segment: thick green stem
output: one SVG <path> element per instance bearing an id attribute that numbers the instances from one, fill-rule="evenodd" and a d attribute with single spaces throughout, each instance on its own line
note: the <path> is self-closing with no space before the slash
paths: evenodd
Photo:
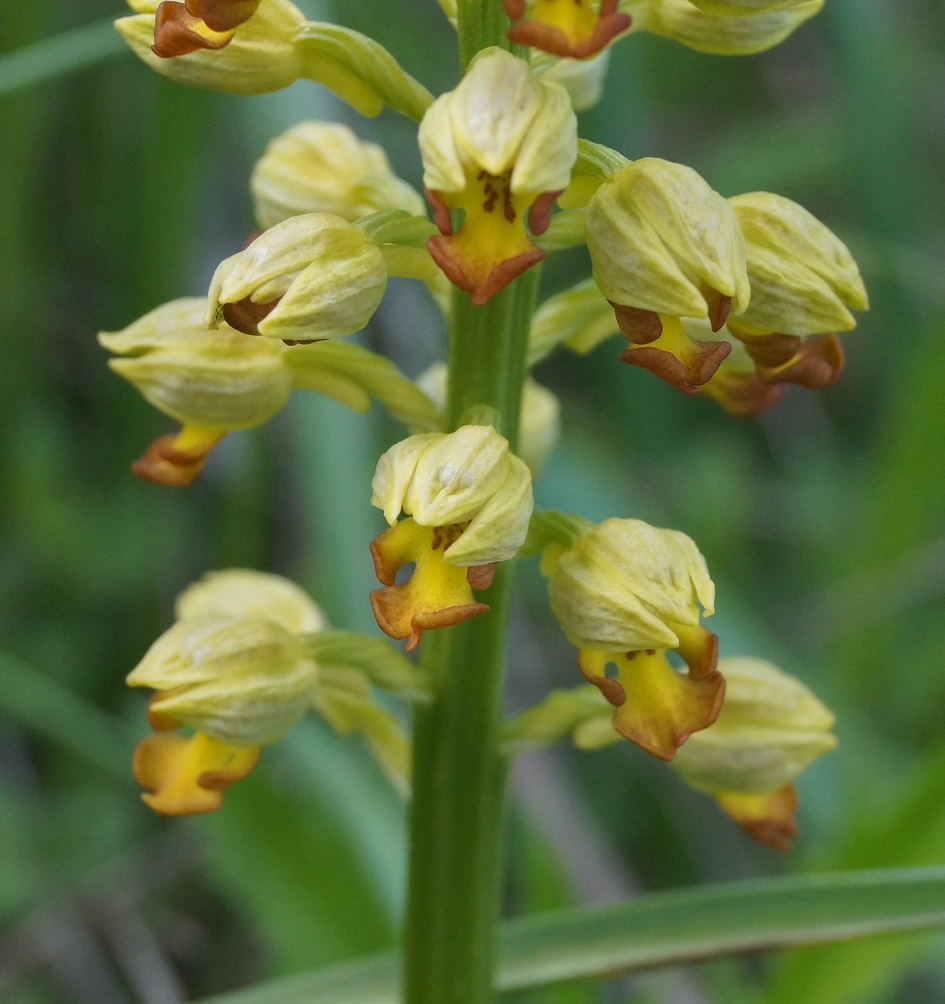
<path id="1" fill-rule="evenodd" d="M 417 709 L 414 724 L 410 862 L 404 952 L 404 1004 L 484 1004 L 491 1000 L 500 898 L 505 761 L 499 749 L 506 636 L 512 567 L 506 562 L 498 567 L 492 586 L 479 596 L 490 608 L 489 612 L 449 628 L 427 632 L 421 643 L 422 663 L 434 684 L 434 701 Z M 469 409 L 482 404 L 497 410 L 499 429 L 515 448 L 526 363 L 529 325 L 534 306 L 537 272 L 535 268 L 478 308 L 463 291 L 454 294 L 449 343 L 449 379 L 447 421 L 454 428 Z M 510 48 L 504 36 L 509 21 L 499 0 L 458 0 L 459 61 L 463 72 L 477 52 L 492 44 Z"/>
<path id="2" fill-rule="evenodd" d="M 467 66 L 474 56 L 484 48 L 495 45 L 508 49 L 513 49 L 505 36 L 510 23 L 500 0 L 458 0 L 458 21 L 457 25 L 461 71 L 465 73 Z"/>
<path id="3" fill-rule="evenodd" d="M 450 628 L 426 633 L 421 643 L 423 664 L 434 682 L 435 699 L 415 713 L 410 868 L 405 938 L 404 993 L 405 1004 L 479 1004 L 491 1000 L 501 872 L 505 766 L 499 743 L 511 564 L 499 566 L 492 586 L 480 597 L 491 607 L 488 613 Z M 515 442 L 527 349 L 528 325 L 533 307 L 537 268 L 480 307 L 474 307 L 465 293 L 456 293 L 450 339 L 449 419 L 454 424 L 469 407 L 483 403 L 499 411 L 501 432 Z"/>

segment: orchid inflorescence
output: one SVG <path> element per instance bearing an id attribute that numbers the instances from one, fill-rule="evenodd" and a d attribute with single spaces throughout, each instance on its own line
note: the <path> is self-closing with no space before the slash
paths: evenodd
<path id="1" fill-rule="evenodd" d="M 562 346 L 581 354 L 620 332 L 626 341 L 618 357 L 690 395 L 706 394 L 734 416 L 751 417 L 776 403 L 786 382 L 814 389 L 831 385 L 844 369 L 840 340 L 868 300 L 855 263 L 840 239 L 802 207 L 779 195 L 756 191 L 724 199 L 693 168 L 652 157 L 633 159 L 578 137 L 576 112 L 599 99 L 609 46 L 644 30 L 709 53 L 741 54 L 774 46 L 820 9 L 823 0 L 500 0 L 515 51 L 492 45 L 475 54 L 456 88 L 435 98 L 373 39 L 335 24 L 309 21 L 287 0 L 128 0 L 136 12 L 116 25 L 143 61 L 171 79 L 239 93 L 262 93 L 312 79 L 367 116 L 387 106 L 417 122 L 425 196 L 394 174 L 383 150 L 341 125 L 305 121 L 274 139 L 256 166 L 250 184 L 260 235 L 217 267 L 206 297 L 174 300 L 102 339 L 116 370 L 181 427 L 153 442 L 133 467 L 138 475 L 170 486 L 191 484 L 223 436 L 267 422 L 298 389 L 327 395 L 359 411 L 378 401 L 408 433 L 379 458 L 370 498 L 388 524 L 370 546 L 380 586 L 369 597 L 379 628 L 412 651 L 433 631 L 490 614 L 490 587 L 498 564 L 525 554 L 539 554 L 552 612 L 575 649 L 584 684 L 556 692 L 504 725 L 504 754 L 570 737 L 583 749 L 628 739 L 671 766 L 760 840 L 785 850 L 796 829 L 794 780 L 812 759 L 833 747 L 832 715 L 799 681 L 759 658 L 719 656 L 719 640 L 702 623 L 714 610 L 715 589 L 705 561 L 691 538 L 632 518 L 612 518 L 595 525 L 577 515 L 534 509 L 532 481 L 557 438 L 561 411 L 552 393 L 525 379 L 520 430 L 486 403 L 451 417 L 449 359 L 413 380 L 388 359 L 343 339 L 363 329 L 380 305 L 390 276 L 420 281 L 446 315 L 458 298 L 478 309 L 558 250 L 585 244 L 592 275 L 543 301 L 530 319 L 528 366 Z M 396 782 L 409 784 L 409 741 L 376 689 L 427 702 L 437 683 L 386 641 L 329 629 L 319 609 L 296 585 L 265 573 L 233 570 L 214 574 L 181 594 L 175 625 L 154 644 L 128 681 L 155 690 L 148 715 L 155 732 L 140 743 L 134 770 L 153 809 L 172 814 L 217 810 L 225 786 L 249 772 L 264 747 L 312 710 L 341 731 L 360 731 Z M 445 15 L 457 24 L 457 0 L 439 0 Z"/>

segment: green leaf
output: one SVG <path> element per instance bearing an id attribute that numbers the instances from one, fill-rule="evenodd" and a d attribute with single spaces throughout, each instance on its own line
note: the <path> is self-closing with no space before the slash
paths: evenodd
<path id="1" fill-rule="evenodd" d="M 114 28 L 114 18 L 108 18 L 40 41 L 6 54 L 0 59 L 0 95 L 8 94 L 69 72 L 81 69 L 126 51 L 126 46 Z"/>
<path id="2" fill-rule="evenodd" d="M 767 950 L 945 926 L 945 867 L 843 873 L 774 879 L 653 894 L 618 904 L 572 909 L 508 922 L 502 927 L 497 989 L 500 993 L 541 988 L 581 979 L 606 978 L 653 966 L 686 964 L 740 952 Z M 209 1004 L 306 1004 L 314 1000 L 329 1000 L 334 1004 L 395 1004 L 398 998 L 396 956 L 387 954 L 214 998 Z"/>

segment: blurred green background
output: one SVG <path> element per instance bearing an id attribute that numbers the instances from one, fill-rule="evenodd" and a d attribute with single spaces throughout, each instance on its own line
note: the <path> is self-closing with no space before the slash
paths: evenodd
<path id="1" fill-rule="evenodd" d="M 228 437 L 197 484 L 183 492 L 134 480 L 128 464 L 172 424 L 107 369 L 95 332 L 119 329 L 164 300 L 204 292 L 213 269 L 253 229 L 246 179 L 269 137 L 303 117 L 339 119 L 384 142 L 398 171 L 420 184 L 413 125 L 389 113 L 364 123 L 313 83 L 257 99 L 191 91 L 156 77 L 122 48 L 100 21 L 123 13 L 116 0 L 35 0 L 0 12 L 0 388 L 7 407 L 0 428 L 0 997 L 4 1004 L 173 1004 L 393 944 L 403 895 L 404 811 L 361 747 L 307 721 L 265 754 L 259 770 L 228 792 L 224 812 L 190 820 L 159 819 L 140 803 L 128 769 L 134 741 L 146 732 L 143 695 L 127 692 L 122 679 L 172 618 L 173 596 L 207 569 L 238 565 L 282 572 L 308 587 L 338 626 L 375 632 L 366 595 L 373 581 L 367 543 L 382 526 L 367 489 L 376 458 L 400 433 L 378 413 L 360 417 L 325 399 L 298 399 L 264 428 Z M 560 352 L 535 374 L 562 397 L 565 438 L 536 489 L 538 502 L 597 518 L 632 515 L 689 532 L 703 549 L 720 591 L 714 627 L 726 654 L 752 653 L 771 658 L 809 683 L 838 714 L 839 749 L 800 780 L 802 837 L 787 858 L 757 847 L 659 764 L 628 747 L 582 756 L 564 748 L 522 758 L 513 777 L 507 900 L 513 913 L 696 883 L 787 872 L 945 862 L 945 507 L 943 393 L 945 382 L 945 13 L 937 0 L 828 0 L 826 11 L 779 48 L 757 57 L 713 58 L 654 37 L 633 37 L 614 48 L 605 103 L 582 116 L 582 134 L 634 156 L 655 155 L 690 163 L 723 195 L 768 188 L 802 202 L 843 237 L 861 264 L 873 307 L 846 341 L 848 368 L 838 386 L 816 394 L 792 387 L 779 407 L 750 424 L 725 417 L 707 398 L 690 399 L 616 359 L 616 338 L 581 360 Z M 849 1004 L 945 999 L 945 940 L 926 935 L 721 963 L 534 998 L 554 1004 L 600 1001 Z M 373 33 L 435 92 L 454 84 L 455 42 L 434 0 L 361 0 L 359 4 L 300 3 L 306 13 Z M 508 697 L 514 710 L 577 678 L 574 654 L 550 619 L 538 570 L 527 560 L 520 571 Z M 422 291 L 395 283 L 365 339 L 414 375 L 443 354 L 442 324 Z M 567 252 L 545 269 L 546 292 L 589 273 L 584 253 Z"/>

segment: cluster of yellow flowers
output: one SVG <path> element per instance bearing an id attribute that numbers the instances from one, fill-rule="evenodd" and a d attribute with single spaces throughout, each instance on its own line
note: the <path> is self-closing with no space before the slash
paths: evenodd
<path id="1" fill-rule="evenodd" d="M 386 105 L 418 121 L 426 200 L 393 173 L 382 150 L 340 125 L 304 122 L 273 141 L 256 167 L 250 185 L 261 235 L 216 268 L 207 297 L 169 302 L 101 342 L 117 356 L 110 364 L 182 428 L 154 442 L 134 467 L 137 474 L 169 485 L 189 484 L 224 434 L 264 423 L 299 389 L 326 394 L 358 410 L 379 401 L 410 433 L 379 458 L 371 497 L 389 525 L 371 545 L 380 586 L 370 597 L 379 627 L 412 650 L 424 634 L 487 612 L 475 594 L 489 587 L 496 564 L 520 553 L 540 553 L 552 608 L 591 686 L 559 692 L 507 724 L 509 750 L 571 736 L 580 747 L 596 747 L 624 736 L 665 761 L 759 838 L 783 849 L 793 833 L 794 778 L 833 743 L 831 715 L 800 682 L 758 659 L 718 659 L 718 639 L 700 623 L 713 612 L 714 588 L 703 557 L 688 536 L 631 519 L 609 519 L 596 526 L 577 516 L 533 509 L 532 478 L 557 438 L 560 411 L 553 394 L 527 380 L 518 457 L 485 415 L 451 429 L 445 420 L 445 363 L 412 381 L 388 360 L 341 339 L 362 329 L 378 308 L 390 275 L 422 281 L 445 311 L 450 283 L 480 306 L 557 249 L 586 244 L 593 276 L 543 302 L 531 322 L 529 364 L 563 344 L 581 353 L 620 331 L 628 342 L 619 356 L 689 394 L 707 393 L 733 415 L 750 416 L 776 402 L 785 381 L 820 389 L 836 380 L 844 365 L 839 338 L 868 301 L 854 261 L 838 238 L 800 205 L 764 191 L 724 198 L 689 167 L 654 158 L 635 159 L 578 138 L 575 111 L 597 100 L 609 44 L 636 31 L 652 31 L 707 52 L 746 53 L 773 46 L 821 8 L 820 0 L 503 0 L 511 42 L 532 48 L 524 58 L 494 47 L 479 52 L 456 88 L 435 99 L 372 39 L 336 25 L 309 21 L 287 0 L 128 0 L 137 13 L 117 23 L 134 50 L 159 72 L 182 81 L 244 93 L 274 90 L 301 78 L 318 81 L 366 115 Z M 421 700 L 427 687 L 419 671 L 385 643 L 327 631 L 316 607 L 287 582 L 258 573 L 228 572 L 192 587 L 179 598 L 178 623 L 156 643 L 129 680 L 156 689 L 150 720 L 159 733 L 140 744 L 135 769 L 152 805 L 165 813 L 217 808 L 222 788 L 251 768 L 259 752 L 313 706 L 341 729 L 362 729 L 394 775 L 405 777 L 404 741 L 396 721 L 370 697 L 372 684 Z M 197 730 L 189 741 L 164 732 L 182 723 Z M 439 1 L 454 22 L 456 2 Z"/>

